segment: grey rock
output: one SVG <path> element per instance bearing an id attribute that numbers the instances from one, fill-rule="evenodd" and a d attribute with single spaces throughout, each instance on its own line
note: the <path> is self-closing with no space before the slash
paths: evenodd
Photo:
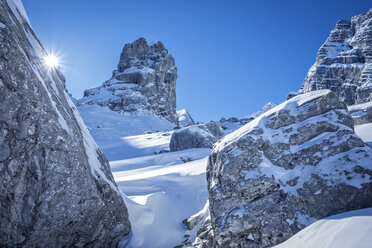
<path id="1" fill-rule="evenodd" d="M 0 126 L 0 247 L 116 247 L 121 238 L 130 234 L 130 226 L 127 210 L 120 192 L 112 176 L 108 162 L 95 143 L 81 119 L 79 114 L 65 91 L 62 78 L 57 68 L 49 70 L 43 66 L 43 57 L 47 55 L 23 13 L 22 6 L 13 1 L 0 0 Z"/>
<path id="2" fill-rule="evenodd" d="M 328 90 L 322 90 L 299 95 L 272 109 L 241 128 L 220 140 L 214 146 L 207 165 L 207 175 L 211 223 L 213 231 L 213 247 L 271 247 L 284 241 L 306 226 L 319 219 L 338 213 L 372 206 L 372 149 L 364 144 L 362 140 L 354 133 L 352 118 L 347 111 L 345 103 L 341 102 L 335 94 Z"/>
<path id="3" fill-rule="evenodd" d="M 335 28 L 331 31 L 330 35 L 326 41 L 321 47 L 318 52 L 315 64 L 310 69 L 303 83 L 301 92 L 306 92 L 323 89 L 330 89 L 345 102 L 350 105 L 372 101 L 372 14 L 372 8 L 367 14 L 363 14 L 352 17 L 350 21 L 342 20 L 337 23 Z"/>
<path id="4" fill-rule="evenodd" d="M 169 148 L 170 146 L 170 151 L 177 151 L 189 149 L 194 148 L 212 148 L 213 144 L 217 141 L 224 136 L 224 134 L 221 128 L 218 123 L 214 122 L 207 122 L 209 123 L 195 125 L 183 128 L 177 130 L 173 133 L 171 138 Z"/>
<path id="5" fill-rule="evenodd" d="M 176 112 L 176 91 L 177 70 L 174 59 L 161 42 L 156 42 L 149 45 L 143 37 L 131 43 L 125 45 L 122 51 L 117 69 L 113 71 L 113 76 L 100 86 L 85 91 L 82 99 L 77 100 L 77 106 L 90 105 L 96 104 L 96 105 L 108 107 L 112 110 L 124 113 L 148 113 L 163 117 L 178 125 L 178 116 Z"/>
<path id="6" fill-rule="evenodd" d="M 372 123 L 372 102 L 367 102 L 367 103 L 349 106 L 348 107 L 350 113 L 354 121 L 355 126 L 356 125 L 360 125 L 370 123 Z"/>
<path id="7" fill-rule="evenodd" d="M 194 125 L 195 123 L 193 119 L 189 113 L 186 109 L 180 109 L 182 110 L 177 110 L 177 113 L 180 127 L 184 127 Z"/>

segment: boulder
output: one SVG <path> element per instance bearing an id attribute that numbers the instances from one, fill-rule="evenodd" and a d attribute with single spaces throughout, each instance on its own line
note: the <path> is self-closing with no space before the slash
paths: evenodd
<path id="1" fill-rule="evenodd" d="M 372 123 L 372 102 L 367 102 L 367 103 L 348 106 L 348 109 L 354 121 L 354 125 L 361 125 L 369 123 Z"/>
<path id="2" fill-rule="evenodd" d="M 372 206 L 372 151 L 354 132 L 352 118 L 348 112 L 345 103 L 341 102 L 335 94 L 328 90 L 320 90 L 296 96 L 270 110 L 234 132 L 226 136 L 215 144 L 207 164 L 207 175 L 211 222 L 214 234 L 214 247 L 271 247 L 284 241 L 306 226 L 319 219 L 338 213 Z"/>
<path id="3" fill-rule="evenodd" d="M 213 144 L 217 141 L 224 136 L 224 134 L 220 126 L 215 122 L 209 122 L 207 123 L 190 126 L 176 130 L 172 135 L 169 146 L 171 151 L 177 151 L 189 149 L 194 148 L 212 148 Z"/>
<path id="4" fill-rule="evenodd" d="M 43 63 L 46 53 L 30 25 L 20 0 L 0 0 L 0 145 L 0 247 L 116 247 L 119 241 L 130 234 L 130 225 L 127 210 L 122 193 L 116 185 L 110 170 L 108 162 L 95 143 L 66 92 L 63 83 L 63 78 L 57 68 L 46 68 Z"/>

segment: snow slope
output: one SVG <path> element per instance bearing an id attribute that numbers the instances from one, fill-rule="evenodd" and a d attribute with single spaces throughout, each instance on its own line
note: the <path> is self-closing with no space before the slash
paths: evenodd
<path id="1" fill-rule="evenodd" d="M 370 248 L 372 244 L 372 208 L 367 208 L 343 213 L 331 216 L 327 218 L 317 221 L 299 232 L 287 241 L 275 247 L 278 248 L 324 248 Z"/>
<path id="2" fill-rule="evenodd" d="M 366 123 L 368 124 L 359 125 L 355 126 L 354 129 L 356 134 L 361 137 L 362 140 L 370 146 L 372 147 L 372 123 Z"/>
<path id="3" fill-rule="evenodd" d="M 132 226 L 132 237 L 128 247 L 160 247 L 172 247 L 181 244 L 187 231 L 182 224 L 183 220 L 200 211 L 204 206 L 207 199 L 207 189 L 205 177 L 205 169 L 207 162 L 207 157 L 210 151 L 209 149 L 193 149 L 177 152 L 167 153 L 124 160 L 111 162 L 114 177 L 117 184 L 131 200 L 126 201 Z M 194 160 L 184 164 L 183 159 Z"/>
<path id="4" fill-rule="evenodd" d="M 84 120 L 85 124 L 89 127 L 91 133 L 97 143 L 105 155 L 109 160 L 117 160 L 142 156 L 151 155 L 162 150 L 169 150 L 168 146 L 174 124 L 165 119 L 150 115 L 124 115 L 114 111 L 112 111 L 106 107 L 102 107 L 95 105 L 85 105 L 78 108 L 80 114 Z M 158 131 L 168 131 L 164 133 L 156 132 Z"/>
<path id="5" fill-rule="evenodd" d="M 172 247 L 181 244 L 187 231 L 181 222 L 185 219 L 202 210 L 207 200 L 207 191 L 205 170 L 210 149 L 202 148 L 185 150 L 177 152 L 169 152 L 169 144 L 174 124 L 164 119 L 151 115 L 126 115 L 95 105 L 85 105 L 78 108 L 92 135 L 110 162 L 111 170 L 118 186 L 124 193 L 125 202 L 128 208 L 129 216 L 132 227 L 132 233 L 131 240 L 122 240 L 121 247 L 149 247 L 153 248 Z"/>

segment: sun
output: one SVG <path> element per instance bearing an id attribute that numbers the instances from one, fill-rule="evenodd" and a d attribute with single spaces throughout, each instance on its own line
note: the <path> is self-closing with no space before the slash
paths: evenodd
<path id="1" fill-rule="evenodd" d="M 51 54 L 44 56 L 44 63 L 49 69 L 53 69 L 59 67 L 60 65 L 59 59 L 56 55 L 52 54 Z"/>

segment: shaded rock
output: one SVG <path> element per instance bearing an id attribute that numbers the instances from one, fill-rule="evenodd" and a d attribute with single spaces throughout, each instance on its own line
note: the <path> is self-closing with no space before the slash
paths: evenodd
<path id="1" fill-rule="evenodd" d="M 217 141 L 224 136 L 224 134 L 220 126 L 215 122 L 207 122 L 209 123 L 195 125 L 179 129 L 173 133 L 170 142 L 170 151 L 177 151 L 189 149 L 194 148 L 212 148 L 213 144 Z"/>
<path id="2" fill-rule="evenodd" d="M 355 126 L 356 125 L 360 125 L 370 123 L 372 123 L 372 102 L 367 102 L 367 103 L 349 106 L 348 107 L 350 113 L 354 121 Z"/>
<path id="3" fill-rule="evenodd" d="M 343 20 L 339 21 L 331 32 L 328 38 L 318 51 L 315 64 L 311 67 L 303 83 L 301 91 L 306 92 L 324 89 L 330 89 L 343 101 L 350 105 L 372 101 L 372 31 L 372 8 L 367 14 L 363 14 L 352 17 L 351 21 Z"/>
<path id="4" fill-rule="evenodd" d="M 176 90 L 177 70 L 174 59 L 168 52 L 160 41 L 154 43 L 148 44 L 144 38 L 140 38 L 132 43 L 125 44 L 121 54 L 117 69 L 113 71 L 113 76 L 107 81 L 100 86 L 86 90 L 82 99 L 77 100 L 77 106 L 90 105 L 95 104 L 101 106 L 109 107 L 111 110 L 123 113 L 152 114 L 163 117 L 178 125 L 178 116 L 176 112 Z"/>
<path id="5" fill-rule="evenodd" d="M 267 112 L 246 125 L 217 142 L 209 158 L 207 172 L 211 222 L 214 234 L 212 247 L 270 247 L 284 241 L 306 226 L 317 220 L 333 214 L 372 206 L 372 151 L 354 132 L 352 119 L 348 112 L 344 103 L 339 101 L 336 95 L 328 90 L 312 92 L 294 97 Z"/>
<path id="6" fill-rule="evenodd" d="M 42 59 L 47 55 L 28 22 L 21 1 L 17 0 L 0 0 L 0 152 L 0 224 L 0 247 L 116 247 L 120 239 L 130 234 L 130 226 L 127 210 L 120 191 L 114 181 L 107 161 L 95 143 L 66 92 L 63 83 L 63 78 L 58 70 L 45 68 Z"/>
<path id="7" fill-rule="evenodd" d="M 177 111 L 178 119 L 180 127 L 184 127 L 194 125 L 195 123 L 193 119 L 186 109 L 182 109 Z"/>

